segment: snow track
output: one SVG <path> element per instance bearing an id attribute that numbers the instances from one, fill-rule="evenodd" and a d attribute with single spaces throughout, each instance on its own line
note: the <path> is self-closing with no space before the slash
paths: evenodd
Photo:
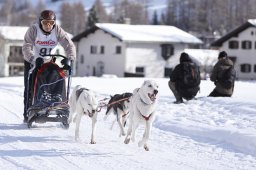
<path id="1" fill-rule="evenodd" d="M 124 137 L 119 138 L 119 128 L 116 122 L 113 130 L 109 130 L 113 120 L 115 118 L 112 114 L 105 122 L 103 119 L 105 112 L 105 107 L 98 115 L 98 119 L 96 131 L 96 145 L 89 144 L 90 140 L 91 120 L 87 117 L 83 117 L 80 129 L 80 141 L 74 141 L 75 124 L 71 124 L 68 130 L 62 128 L 61 123 L 56 123 L 34 124 L 32 129 L 28 129 L 26 125 L 22 123 L 23 117 L 23 93 L 22 78 L 0 78 L 0 167 L 10 170 L 23 169 L 30 170 L 45 169 L 60 170 L 69 169 L 76 170 L 95 169 L 99 170 L 120 169 L 124 170 L 128 169 L 155 170 L 183 169 L 187 170 L 196 169 L 215 169 L 222 170 L 245 169 L 252 170 L 256 169 L 256 105 L 255 98 L 250 98 L 251 103 L 239 97 L 229 98 L 206 98 L 206 92 L 201 93 L 197 100 L 190 101 L 179 105 L 171 104 L 174 100 L 173 96 L 169 96 L 170 92 L 166 84 L 167 79 L 156 79 L 160 84 L 160 96 L 157 109 L 158 115 L 154 123 L 149 143 L 150 152 L 147 152 L 137 146 L 138 142 L 141 137 L 143 132 L 143 128 L 139 126 L 135 143 L 124 144 Z M 94 90 L 97 94 L 98 99 L 102 99 L 109 95 L 129 91 L 134 87 L 140 86 L 142 79 L 108 79 L 86 78 L 74 78 L 72 86 L 86 82 L 84 86 Z M 201 89 L 209 89 L 208 82 L 203 81 Z M 120 91 L 114 91 L 112 85 L 117 84 L 121 87 Z M 242 88 L 237 91 L 243 93 Z M 104 83 L 105 87 L 101 88 Z M 242 82 L 239 86 L 243 86 Z"/>

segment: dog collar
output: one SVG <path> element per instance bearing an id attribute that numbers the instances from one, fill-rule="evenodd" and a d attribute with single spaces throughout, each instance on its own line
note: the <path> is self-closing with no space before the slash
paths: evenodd
<path id="1" fill-rule="evenodd" d="M 147 121 L 148 121 L 152 114 L 152 113 L 148 115 L 150 116 L 144 116 L 142 113 L 141 116 Z"/>
<path id="2" fill-rule="evenodd" d="M 140 98 L 141 102 L 145 104 L 146 105 L 150 105 L 154 103 L 155 102 L 149 103 L 147 103 Z"/>

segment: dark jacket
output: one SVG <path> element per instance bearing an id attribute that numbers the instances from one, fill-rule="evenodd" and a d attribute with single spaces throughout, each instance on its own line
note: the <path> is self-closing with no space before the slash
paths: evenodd
<path id="1" fill-rule="evenodd" d="M 222 85 L 218 82 L 218 78 L 219 80 L 223 75 L 226 70 L 232 66 L 233 66 L 233 62 L 228 58 L 224 58 L 226 59 L 220 59 L 215 65 L 212 71 L 210 78 L 210 80 L 214 82 L 216 86 L 215 89 L 218 92 L 222 94 L 232 95 L 233 93 L 234 86 L 229 89 L 227 89 L 221 86 Z"/>
<path id="2" fill-rule="evenodd" d="M 190 59 L 187 55 L 186 57 L 182 56 L 180 58 L 180 64 L 177 65 L 171 73 L 170 76 L 170 81 L 175 83 L 175 87 L 177 91 L 178 91 L 181 96 L 181 97 L 188 98 L 188 99 L 194 97 L 199 90 L 199 86 L 200 82 L 199 81 L 198 85 L 191 87 L 183 87 L 183 67 L 188 65 L 189 64 L 196 65 L 196 64 L 192 62 L 191 57 Z M 198 67 L 197 65 L 196 67 Z M 199 70 L 198 71 L 199 73 Z M 190 96 L 192 97 L 189 97 Z"/>
<path id="3" fill-rule="evenodd" d="M 181 81 L 181 76 L 179 75 L 182 75 L 182 68 L 184 63 L 192 63 L 192 62 L 191 58 L 187 55 L 181 55 L 180 60 L 180 64 L 177 65 L 171 73 L 170 76 L 170 81 L 175 82 Z"/>

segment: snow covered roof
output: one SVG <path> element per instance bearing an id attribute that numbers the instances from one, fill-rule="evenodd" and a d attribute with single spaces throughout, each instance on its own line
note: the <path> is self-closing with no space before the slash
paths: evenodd
<path id="1" fill-rule="evenodd" d="M 251 27 L 256 27 L 256 19 L 248 19 L 247 22 L 244 23 L 233 30 L 220 38 L 215 41 L 211 44 L 211 46 L 216 47 L 221 47 L 223 43 L 227 41 L 228 40 L 233 37 L 237 37 L 238 36 L 240 32 L 242 32 L 248 28 Z"/>
<path id="2" fill-rule="evenodd" d="M 180 55 L 182 52 L 186 52 L 191 58 L 198 66 L 212 66 L 217 62 L 218 58 L 219 50 L 215 50 L 201 49 L 184 49 L 184 51 L 180 51 L 180 53 L 176 53 L 176 54 L 168 59 L 168 61 L 165 66 L 168 68 L 173 68 L 178 64 L 180 63 Z"/>
<path id="3" fill-rule="evenodd" d="M 248 19 L 248 22 L 255 26 L 256 26 L 256 19 Z"/>
<path id="4" fill-rule="evenodd" d="M 24 36 L 26 32 L 28 29 L 28 27 L 14 26 L 0 26 L 0 32 L 1 36 L 5 39 L 12 40 L 24 40 Z"/>
<path id="5" fill-rule="evenodd" d="M 199 44 L 203 43 L 201 40 L 190 34 L 184 31 L 173 26 L 157 25 L 133 25 L 123 24 L 103 23 L 97 23 L 96 26 L 97 28 L 102 30 L 114 36 L 123 41 L 149 42 L 175 43 L 194 43 Z M 74 41 L 79 41 L 82 37 L 86 37 L 89 33 L 92 33 L 89 31 L 85 32 L 78 35 L 74 37 Z M 95 27 L 94 30 L 95 32 Z"/>
<path id="6" fill-rule="evenodd" d="M 217 62 L 218 58 L 219 51 L 218 50 L 214 50 L 198 49 L 185 49 L 184 52 L 186 52 L 191 57 L 194 62 L 195 62 L 200 66 L 204 65 L 205 66 L 212 66 Z"/>

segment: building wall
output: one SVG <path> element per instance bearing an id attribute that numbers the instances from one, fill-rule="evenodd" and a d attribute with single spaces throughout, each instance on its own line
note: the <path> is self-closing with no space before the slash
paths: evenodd
<path id="1" fill-rule="evenodd" d="M 82 38 L 78 44 L 77 75 L 80 76 L 92 76 L 99 69 L 99 64 L 100 62 L 104 65 L 103 74 L 107 73 L 108 74 L 114 74 L 121 77 L 123 76 L 125 65 L 125 44 L 121 41 L 116 38 L 115 38 L 110 35 L 105 33 L 101 30 L 97 30 L 95 33 L 91 34 L 88 35 L 88 37 Z M 97 50 L 96 54 L 91 54 L 91 46 L 96 46 Z M 116 54 L 116 46 L 121 46 L 122 52 L 121 50 L 121 54 Z M 100 51 L 101 46 L 105 47 L 104 48 L 104 54 L 101 54 Z"/>
<path id="2" fill-rule="evenodd" d="M 23 43 L 24 42 L 20 40 L 16 40 L 8 41 L 8 39 L 5 43 L 5 56 L 6 60 L 5 67 L 5 76 L 11 76 L 18 75 L 22 75 L 24 71 L 24 67 L 23 58 L 24 58 L 22 54 L 18 57 L 20 57 L 19 60 L 20 61 L 14 62 L 14 61 L 10 63 L 8 60 L 8 59 L 10 56 L 10 48 L 11 46 L 15 46 L 22 47 Z"/>
<path id="3" fill-rule="evenodd" d="M 164 75 L 164 64 L 165 64 L 164 60 L 161 55 L 161 49 L 160 44 L 150 43 L 127 43 L 126 48 L 127 46 L 126 57 L 126 72 L 136 73 L 136 67 L 143 67 L 144 69 L 144 73 L 145 77 L 163 77 Z"/>
<path id="4" fill-rule="evenodd" d="M 103 74 L 111 74 L 115 75 L 119 77 L 123 77 L 125 73 L 131 73 L 133 74 L 141 72 L 136 72 L 136 68 L 144 69 L 142 74 L 146 77 L 164 77 L 165 68 L 175 67 L 179 63 L 179 59 L 180 53 L 184 51 L 184 49 L 188 47 L 188 45 L 183 43 L 173 44 L 174 48 L 174 53 L 172 57 L 165 61 L 162 56 L 162 50 L 161 43 L 154 43 L 146 42 L 148 43 L 136 42 L 124 42 L 109 34 L 102 31 L 103 30 L 98 30 L 83 38 L 77 43 L 78 56 L 77 54 L 77 68 L 76 66 L 77 71 L 76 76 L 100 76 Z M 121 46 L 122 50 L 122 54 L 116 54 L 115 52 L 116 46 Z M 98 74 L 99 67 L 100 62 L 103 67 L 104 73 Z M 95 54 L 91 54 L 91 46 L 95 46 L 97 49 Z M 104 54 L 100 54 L 100 48 L 104 46 Z"/>
<path id="5" fill-rule="evenodd" d="M 7 73 L 6 68 L 6 60 L 7 60 L 5 56 L 5 45 L 4 45 L 5 43 L 3 39 L 1 37 L 0 40 L 0 77 L 2 77 L 6 76 L 6 71 Z"/>
<path id="6" fill-rule="evenodd" d="M 239 33 L 237 37 L 233 37 L 225 42 L 223 44 L 221 48 L 220 47 L 220 51 L 225 50 L 228 54 L 228 56 L 234 57 L 238 58 L 236 60 L 235 67 L 237 74 L 238 79 L 245 79 L 249 80 L 252 79 L 256 79 L 256 72 L 254 71 L 254 67 L 256 67 L 256 28 L 254 27 L 249 27 L 249 28 L 240 33 Z M 251 66 L 251 72 L 247 73 L 241 72 L 241 64 L 250 64 Z M 242 49 L 242 41 L 245 41 L 243 40 L 247 40 L 251 41 L 252 45 L 252 48 L 250 49 Z M 233 40 L 238 41 L 239 43 L 239 48 L 237 49 L 230 49 L 229 46 L 229 42 Z"/>
<path id="7" fill-rule="evenodd" d="M 18 40 L 15 41 L 15 40 L 10 41 L 8 40 L 1 39 L 0 42 L 0 75 L 1 77 L 5 77 L 10 75 L 9 68 L 13 66 L 9 63 L 8 62 L 8 58 L 10 54 L 10 46 L 22 46 L 23 42 Z M 23 58 L 23 56 L 20 57 Z"/>
<path id="8" fill-rule="evenodd" d="M 169 68 L 174 68 L 177 64 L 181 63 L 179 62 L 180 56 L 180 55 L 183 51 L 184 52 L 185 49 L 189 47 L 188 46 L 187 44 L 176 44 L 174 45 L 175 49 L 173 56 L 170 57 L 166 62 L 166 67 Z"/>

